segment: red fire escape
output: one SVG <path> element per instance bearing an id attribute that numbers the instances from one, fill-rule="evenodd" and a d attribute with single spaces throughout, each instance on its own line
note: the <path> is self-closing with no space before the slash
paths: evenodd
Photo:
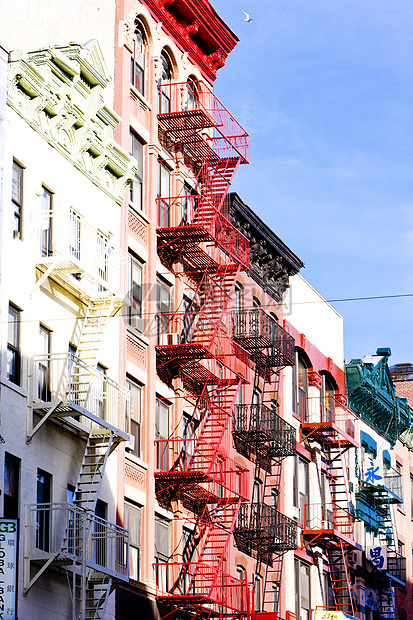
<path id="1" fill-rule="evenodd" d="M 323 399 L 313 398 L 306 399 L 304 418 L 300 432 L 302 439 L 314 439 L 322 446 L 331 501 L 318 504 L 314 503 L 305 505 L 304 525 L 302 533 L 304 547 L 316 543 L 325 549 L 330 571 L 330 578 L 335 605 L 337 610 L 356 616 L 357 610 L 356 598 L 351 576 L 348 555 L 351 550 L 359 547 L 355 541 L 354 530 L 354 517 L 350 496 L 350 489 L 346 459 L 346 452 L 353 447 L 359 447 L 354 437 L 354 413 L 346 406 L 344 397 L 327 396 Z"/>
<path id="2" fill-rule="evenodd" d="M 192 529 L 191 540 L 185 544 L 186 549 L 166 562 L 156 564 L 157 598 L 162 617 L 237 618 L 247 618 L 249 609 L 249 596 L 247 585 L 228 574 L 226 559 L 241 503 L 246 500 L 247 471 L 229 457 L 232 415 L 239 387 L 248 380 L 250 356 L 225 330 L 225 314 L 239 273 L 249 267 L 249 242 L 229 221 L 228 189 L 238 166 L 248 160 L 248 135 L 203 82 L 160 85 L 158 121 L 160 140 L 171 155 L 182 160 L 194 176 L 193 187 L 182 196 L 158 198 L 158 255 L 163 264 L 174 273 L 181 276 L 192 289 L 192 300 L 179 312 L 158 315 L 157 372 L 165 382 L 181 386 L 186 399 L 193 405 L 192 418 L 181 431 L 175 430 L 173 436 L 157 441 L 158 469 L 155 473 L 156 496 L 161 505 L 175 508 L 175 513 Z"/>

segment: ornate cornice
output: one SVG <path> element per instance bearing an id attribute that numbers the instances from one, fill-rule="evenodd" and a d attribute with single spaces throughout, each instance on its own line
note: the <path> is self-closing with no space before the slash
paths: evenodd
<path id="1" fill-rule="evenodd" d="M 282 241 L 241 199 L 235 192 L 230 195 L 231 201 L 231 222 L 250 240 L 250 266 L 249 275 L 259 284 L 262 289 L 278 302 L 282 300 L 283 293 L 289 286 L 289 277 L 298 273 L 304 264 Z"/>
<path id="2" fill-rule="evenodd" d="M 123 202 L 125 189 L 133 177 L 136 169 L 134 160 L 114 141 L 113 131 L 120 120 L 119 116 L 104 104 L 103 91 L 109 82 L 109 78 L 99 45 L 96 40 L 85 46 L 73 44 L 34 51 L 23 57 L 16 52 L 12 53 L 9 71 L 8 104 L 57 150 L 61 153 L 98 186 L 120 204 Z"/>
<path id="3" fill-rule="evenodd" d="M 207 0 L 141 0 L 156 21 L 162 23 L 162 28 L 175 42 L 182 51 L 187 53 L 191 62 L 198 67 L 206 79 L 211 82 L 215 80 L 217 70 L 225 64 L 228 55 L 237 44 L 238 39 L 213 8 Z"/>

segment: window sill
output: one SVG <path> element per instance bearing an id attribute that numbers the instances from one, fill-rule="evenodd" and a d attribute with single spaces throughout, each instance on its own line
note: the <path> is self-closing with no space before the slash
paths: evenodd
<path id="1" fill-rule="evenodd" d="M 151 224 L 151 218 L 142 210 L 137 209 L 133 203 L 129 202 L 129 208 L 131 208 L 137 215 L 138 216 L 142 218 L 147 224 Z"/>
<path id="2" fill-rule="evenodd" d="M 134 328 L 132 327 L 134 326 L 127 325 L 127 329 L 129 333 L 141 341 L 144 345 L 149 346 L 150 343 L 148 338 L 147 338 L 140 332 Z"/>
<path id="3" fill-rule="evenodd" d="M 125 458 L 135 464 L 138 465 L 144 469 L 148 471 L 149 465 L 140 458 L 127 451 L 125 453 Z"/>
<path id="4" fill-rule="evenodd" d="M 137 99 L 148 108 L 149 111 L 152 111 L 152 105 L 139 91 L 133 84 L 130 84 L 130 90 Z"/>
<path id="5" fill-rule="evenodd" d="M 2 377 L 0 383 L 15 392 L 22 396 L 27 398 L 28 396 L 28 392 L 16 384 L 12 382 L 5 377 Z"/>

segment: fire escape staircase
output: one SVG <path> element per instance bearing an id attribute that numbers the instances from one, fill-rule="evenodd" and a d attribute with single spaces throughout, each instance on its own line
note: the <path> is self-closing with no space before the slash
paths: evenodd
<path id="1" fill-rule="evenodd" d="M 30 518 L 39 513 L 49 523 L 51 532 L 60 531 L 65 522 L 60 543 L 53 539 L 53 549 L 37 562 L 40 567 L 32 578 L 30 572 L 33 567 L 30 555 L 25 558 L 25 595 L 29 591 L 49 566 L 66 570 L 72 601 L 72 618 L 78 620 L 100 620 L 104 618 L 108 598 L 117 582 L 128 579 L 127 560 L 119 555 L 128 544 L 128 536 L 125 530 L 96 516 L 95 510 L 108 458 L 120 443 L 128 439 L 126 429 L 119 428 L 119 411 L 123 413 L 128 403 L 127 391 L 96 370 L 99 350 L 107 323 L 125 303 L 121 290 L 121 266 L 127 266 L 128 257 L 80 220 L 76 219 L 76 240 L 73 244 L 72 213 L 69 221 L 66 226 L 57 223 L 55 227 L 65 237 L 69 228 L 71 237 L 58 246 L 47 243 L 50 249 L 38 260 L 37 269 L 40 274 L 36 285 L 37 289 L 49 279 L 51 288 L 57 284 L 83 303 L 84 313 L 81 320 L 76 353 L 37 356 L 33 362 L 32 384 L 32 412 L 42 416 L 35 428 L 29 420 L 28 439 L 30 442 L 46 421 L 52 418 L 64 419 L 70 427 L 86 440 L 85 449 L 72 504 L 49 504 L 28 512 L 27 535 L 26 546 L 38 547 L 30 539 Z M 105 249 L 103 260 L 89 264 L 87 260 L 98 244 Z M 120 262 L 112 271 L 117 277 L 109 277 L 112 258 Z M 45 231 L 41 231 L 43 243 Z M 39 553 L 35 548 L 34 557 Z"/>
<path id="2" fill-rule="evenodd" d="M 238 451 L 255 463 L 255 481 L 263 478 L 261 498 L 253 497 L 251 501 L 242 505 L 234 535 L 237 546 L 240 550 L 256 559 L 256 574 L 264 573 L 261 607 L 262 611 L 273 611 L 277 608 L 282 574 L 283 557 L 288 550 L 295 549 L 297 537 L 296 523 L 277 510 L 283 459 L 296 454 L 295 430 L 279 416 L 274 405 L 279 402 L 279 392 L 281 372 L 284 367 L 295 364 L 294 339 L 271 317 L 261 309 L 241 310 L 231 313 L 233 338 L 249 352 L 255 368 L 254 393 L 261 393 L 260 402 L 254 402 L 250 405 L 238 404 L 234 412 L 232 433 L 235 445 Z"/>
<path id="3" fill-rule="evenodd" d="M 305 407 L 305 419 L 302 423 L 301 434 L 302 438 L 313 439 L 321 444 L 325 463 L 331 501 L 320 504 L 309 504 L 305 506 L 304 527 L 302 534 L 303 548 L 315 543 L 324 547 L 330 570 L 330 580 L 336 609 L 354 616 L 357 612 L 356 602 L 348 557 L 351 550 L 359 547 L 354 539 L 354 518 L 350 496 L 350 489 L 346 459 L 346 453 L 350 447 L 358 447 L 354 437 L 353 413 L 345 406 L 343 399 L 328 396 L 323 400 L 308 398 Z"/>
<path id="4" fill-rule="evenodd" d="M 379 595 L 380 617 L 386 620 L 396 620 L 395 586 L 405 586 L 406 578 L 405 559 L 398 552 L 392 505 L 402 502 L 401 474 L 390 468 L 384 468 L 384 480 L 371 483 L 360 481 L 360 488 L 357 494 L 358 497 L 362 496 L 372 508 L 376 514 L 378 531 L 379 546 L 386 549 L 386 569 L 373 572 L 375 582 Z"/>
<path id="5" fill-rule="evenodd" d="M 196 613 L 199 617 L 236 618 L 244 611 L 237 608 L 235 592 L 247 586 L 224 573 L 225 559 L 244 493 L 246 470 L 235 463 L 228 455 L 231 419 L 239 387 L 248 379 L 249 355 L 221 327 L 239 272 L 249 268 L 247 239 L 229 222 L 228 189 L 238 166 L 246 161 L 248 149 L 247 134 L 202 82 L 193 82 L 199 96 L 188 106 L 182 106 L 182 93 L 187 92 L 188 84 L 161 85 L 159 90 L 161 99 L 165 87 L 174 108 L 158 114 L 159 138 L 167 150 L 180 152 L 195 175 L 197 194 L 190 197 L 194 208 L 193 216 L 187 220 L 183 217 L 185 196 L 158 198 L 159 221 L 168 223 L 157 228 L 158 255 L 163 264 L 175 274 L 182 273 L 195 287 L 192 306 L 184 312 L 158 316 L 157 373 L 167 384 L 177 377 L 181 378 L 188 397 L 194 401 L 193 418 L 199 425 L 190 450 L 188 440 L 176 436 L 158 442 L 168 454 L 168 466 L 155 473 L 155 487 L 159 504 L 168 506 L 179 500 L 195 524 L 194 530 L 200 537 L 196 566 L 192 568 L 172 562 L 164 568 L 169 572 L 180 571 L 166 591 L 159 590 L 157 598 L 163 617 L 173 614 Z M 182 591 L 182 573 L 190 574 L 190 580 Z M 164 332 L 175 335 L 170 343 L 162 341 Z"/>

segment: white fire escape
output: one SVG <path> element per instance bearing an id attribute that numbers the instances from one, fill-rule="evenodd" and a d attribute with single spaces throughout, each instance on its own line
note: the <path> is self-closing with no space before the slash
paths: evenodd
<path id="1" fill-rule="evenodd" d="M 71 592 L 73 620 L 100 620 L 104 615 L 108 598 L 117 582 L 128 580 L 128 531 L 94 514 L 108 458 L 120 443 L 129 439 L 129 392 L 96 368 L 105 325 L 125 303 L 124 297 L 129 257 L 112 243 L 110 237 L 89 225 L 72 209 L 66 213 L 42 212 L 39 228 L 39 254 L 36 262 L 37 276 L 36 289 L 43 285 L 53 291 L 62 290 L 82 302 L 83 312 L 77 323 L 77 352 L 54 353 L 34 356 L 31 373 L 31 391 L 27 433 L 27 442 L 36 441 L 36 433 L 48 420 L 59 419 L 84 442 L 85 450 L 78 477 L 73 504 L 35 504 L 27 507 L 25 537 L 24 591 L 28 593 L 48 567 L 67 572 Z"/>

